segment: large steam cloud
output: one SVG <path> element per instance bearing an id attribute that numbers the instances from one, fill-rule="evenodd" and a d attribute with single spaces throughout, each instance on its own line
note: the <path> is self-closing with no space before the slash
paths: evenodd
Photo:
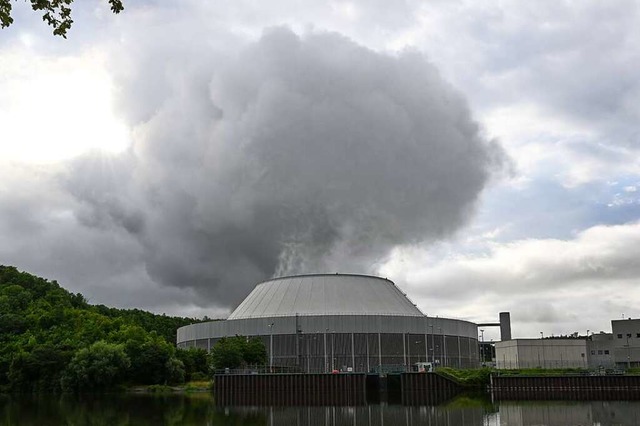
<path id="1" fill-rule="evenodd" d="M 200 61 L 196 66 L 156 70 L 159 75 L 172 73 L 174 84 L 153 95 L 153 106 L 124 95 L 122 101 L 138 119 L 133 149 L 108 167 L 88 159 L 78 161 L 66 184 L 83 206 L 76 214 L 86 226 L 124 229 L 142 244 L 147 271 L 154 280 L 165 285 L 196 289 L 210 303 L 228 307 L 245 296 L 256 282 L 274 275 L 319 272 L 372 272 L 394 246 L 434 240 L 449 235 L 464 224 L 493 171 L 501 166 L 502 151 L 494 144 L 482 139 L 465 102 L 421 55 L 409 52 L 394 57 L 370 51 L 336 34 L 314 33 L 301 37 L 286 29 L 268 30 L 261 39 L 225 61 Z M 128 65 L 135 68 L 135 57 Z"/>

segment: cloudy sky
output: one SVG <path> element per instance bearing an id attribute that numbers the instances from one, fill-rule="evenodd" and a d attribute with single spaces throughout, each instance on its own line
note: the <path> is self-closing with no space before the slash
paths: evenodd
<path id="1" fill-rule="evenodd" d="M 499 311 L 511 311 L 514 334 L 519 337 L 610 330 L 610 319 L 640 316 L 640 260 L 640 50 L 640 6 L 635 1 L 433 1 L 429 2 L 339 1 L 317 2 L 294 0 L 220 2 L 203 0 L 126 2 L 123 14 L 112 16 L 105 0 L 87 0 L 74 5 L 74 24 L 66 40 L 55 36 L 25 2 L 14 2 L 14 25 L 0 31 L 0 262 L 55 280 L 94 303 L 188 316 L 224 316 L 262 279 L 292 273 L 341 272 L 379 274 L 395 281 L 426 314 L 495 322 Z"/>

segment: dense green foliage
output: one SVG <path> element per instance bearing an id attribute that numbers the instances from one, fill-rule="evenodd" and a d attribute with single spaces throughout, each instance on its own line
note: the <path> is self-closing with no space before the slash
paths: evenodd
<path id="1" fill-rule="evenodd" d="M 211 365 L 214 370 L 228 368 L 235 369 L 251 365 L 265 365 L 267 361 L 267 354 L 266 349 L 262 341 L 258 338 L 248 338 L 241 336 L 229 337 L 220 339 L 212 349 L 211 354 Z"/>
<path id="2" fill-rule="evenodd" d="M 200 381 L 208 379 L 209 363 L 210 362 L 208 354 L 206 350 L 198 348 L 187 348 L 189 349 L 179 350 L 176 353 L 177 358 L 181 361 L 184 367 L 185 377 L 185 381 Z"/>
<path id="3" fill-rule="evenodd" d="M 138 384 L 165 384 L 178 383 L 194 373 L 207 374 L 206 354 L 195 350 L 184 355 L 174 347 L 176 328 L 198 321 L 192 319 L 153 314 L 139 310 L 125 310 L 89 305 L 81 294 L 71 294 L 56 283 L 19 271 L 15 267 L 0 266 L 0 390 L 17 392 L 56 392 L 61 390 L 63 383 L 67 390 L 105 389 L 121 383 Z"/>
<path id="4" fill-rule="evenodd" d="M 107 343 L 103 341 L 98 341 L 90 346 L 79 350 L 72 359 L 65 369 L 62 379 L 62 388 L 69 391 L 85 391 L 106 390 L 111 388 L 122 381 L 131 365 L 130 359 L 125 352 L 123 345 L 113 344 Z"/>

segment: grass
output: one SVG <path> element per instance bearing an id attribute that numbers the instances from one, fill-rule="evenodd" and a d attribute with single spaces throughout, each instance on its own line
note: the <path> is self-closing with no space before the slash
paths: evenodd
<path id="1" fill-rule="evenodd" d="M 187 392 L 201 392 L 210 391 L 212 388 L 212 381 L 193 381 L 186 383 L 184 386 L 184 391 Z"/>
<path id="2" fill-rule="evenodd" d="M 576 375 L 588 374 L 589 370 L 581 368 L 572 368 L 552 369 L 532 368 L 527 369 L 519 369 L 495 370 L 496 373 L 502 376 L 553 376 Z"/>
<path id="3" fill-rule="evenodd" d="M 467 369 L 457 369 L 446 367 L 441 367 L 435 370 L 437 373 L 454 381 L 463 387 L 470 389 L 485 389 L 490 383 L 490 376 L 494 374 L 502 376 L 552 376 L 581 375 L 588 374 L 589 370 L 577 368 L 551 369 L 532 368 L 528 369 L 498 370 L 491 368 Z M 627 370 L 627 374 L 631 374 L 640 375 L 640 368 Z"/>
<path id="4" fill-rule="evenodd" d="M 187 393 L 210 392 L 212 388 L 212 381 L 191 381 L 184 384 L 172 386 L 156 384 L 157 385 L 135 386 L 127 388 L 128 392 L 147 393 Z"/>
<path id="5" fill-rule="evenodd" d="M 446 367 L 441 367 L 436 370 L 437 373 L 453 380 L 462 386 L 467 388 L 482 389 L 489 385 L 490 381 L 490 376 L 494 370 L 490 368 L 470 369 L 457 369 Z"/>

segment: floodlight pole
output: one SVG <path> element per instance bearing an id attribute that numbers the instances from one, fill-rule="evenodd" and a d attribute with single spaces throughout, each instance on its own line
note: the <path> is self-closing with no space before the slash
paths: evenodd
<path id="1" fill-rule="evenodd" d="M 270 332 L 270 349 L 269 353 L 270 357 L 270 363 L 269 365 L 271 374 L 273 371 L 273 329 L 274 323 L 273 323 L 268 324 L 268 325 Z"/>

